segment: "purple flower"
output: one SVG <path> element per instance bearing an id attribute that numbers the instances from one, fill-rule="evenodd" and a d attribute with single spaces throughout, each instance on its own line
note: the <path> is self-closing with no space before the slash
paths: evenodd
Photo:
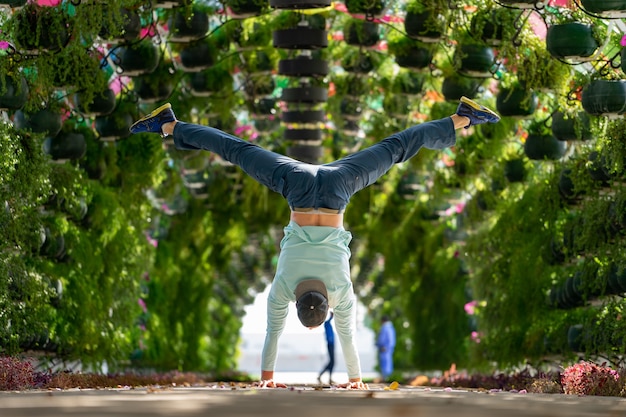
<path id="1" fill-rule="evenodd" d="M 626 33 L 622 38 L 620 42 L 621 46 L 626 47 Z"/>
<path id="2" fill-rule="evenodd" d="M 5 50 L 9 48 L 9 42 L 5 41 L 0 41 L 0 50 Z"/>

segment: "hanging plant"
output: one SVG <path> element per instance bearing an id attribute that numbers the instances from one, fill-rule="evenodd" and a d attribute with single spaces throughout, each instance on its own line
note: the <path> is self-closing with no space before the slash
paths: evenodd
<path id="1" fill-rule="evenodd" d="M 263 14 L 269 10 L 269 4 L 267 0 L 222 0 L 223 3 L 232 17 L 239 18 L 243 18 L 257 16 Z"/>
<path id="2" fill-rule="evenodd" d="M 589 116 L 584 111 L 570 112 L 557 111 L 552 114 L 552 123 L 551 127 L 552 133 L 558 140 L 565 141 L 586 141 L 592 139 L 592 136 Z"/>
<path id="3" fill-rule="evenodd" d="M 96 22 L 96 28 L 99 23 L 101 30 L 97 33 L 100 38 L 111 44 L 130 42 L 137 40 L 141 32 L 141 17 L 136 9 L 124 8 L 118 9 L 111 5 L 107 6 L 103 4 L 103 20 Z M 93 13 L 88 15 L 93 17 Z"/>
<path id="4" fill-rule="evenodd" d="M 134 122 L 136 118 L 136 104 L 125 100 L 119 100 L 116 105 L 115 109 L 111 114 L 104 116 L 99 116 L 95 118 L 95 129 L 98 134 L 98 139 L 107 142 L 119 140 L 130 136 L 130 127 Z"/>
<path id="5" fill-rule="evenodd" d="M 39 6 L 34 3 L 29 3 L 15 13 L 10 20 L 7 28 L 18 50 L 30 53 L 39 53 L 45 51 L 57 51 L 66 46 L 70 38 L 70 34 L 68 28 L 68 17 L 60 7 L 43 7 Z"/>
<path id="6" fill-rule="evenodd" d="M 157 45 L 153 43 L 151 39 L 148 38 L 136 43 L 130 44 L 124 44 L 112 50 L 115 55 L 117 64 L 123 75 L 130 77 L 150 73 L 156 69 L 161 59 L 161 54 Z"/>
<path id="7" fill-rule="evenodd" d="M 388 47 L 389 53 L 395 56 L 396 63 L 401 67 L 419 70 L 427 68 L 431 65 L 434 56 L 432 48 L 418 40 L 410 38 L 396 32 L 390 32 L 387 37 Z"/>
<path id="8" fill-rule="evenodd" d="M 380 41 L 380 25 L 377 23 L 364 20 L 351 18 L 346 21 L 344 25 L 344 39 L 348 45 L 370 47 L 374 46 Z"/>
<path id="9" fill-rule="evenodd" d="M 438 0 L 430 2 L 425 2 L 421 0 L 412 0 L 407 3 L 404 24 L 405 33 L 410 37 L 429 43 L 435 43 L 442 39 L 446 33 L 446 29 L 448 26 L 447 18 L 449 14 L 449 6 L 447 1 L 442 1 Z"/>
<path id="10" fill-rule="evenodd" d="M 180 78 L 177 74 L 172 62 L 168 60 L 164 60 L 159 64 L 155 70 L 148 74 L 144 74 L 139 76 L 133 77 L 133 89 L 137 94 L 141 102 L 146 103 L 153 103 L 167 100 L 170 96 L 178 83 Z"/>
<path id="11" fill-rule="evenodd" d="M 0 73 L 0 110 L 18 110 L 23 108 L 28 99 L 29 91 L 29 87 L 25 77 L 21 74 L 13 75 L 12 74 Z"/>
<path id="12" fill-rule="evenodd" d="M 345 0 L 345 4 L 347 9 L 349 13 L 354 14 L 364 14 L 368 16 L 378 16 L 385 10 L 386 0 Z"/>
<path id="13" fill-rule="evenodd" d="M 495 55 L 493 49 L 487 46 L 469 42 L 467 40 L 462 42 L 456 47 L 453 58 L 455 67 L 460 74 L 471 77 L 482 78 L 488 78 L 493 76 L 495 65 Z"/>
<path id="14" fill-rule="evenodd" d="M 591 57 L 599 47 L 600 43 L 597 39 L 598 35 L 594 33 L 594 26 L 577 22 L 566 23 L 551 25 L 548 29 L 546 40 L 546 48 L 554 58 L 575 61 L 581 62 L 583 58 Z"/>
<path id="15" fill-rule="evenodd" d="M 563 157 L 565 153 L 567 145 L 566 143 L 555 138 L 544 124 L 536 123 L 529 127 L 529 133 L 524 143 L 524 152 L 527 157 L 532 160 L 557 160 Z"/>
<path id="16" fill-rule="evenodd" d="M 231 93 L 233 89 L 233 78 L 231 72 L 222 66 L 217 65 L 203 71 L 191 74 L 188 77 L 188 83 L 192 95 L 200 97 L 205 97 L 219 93 L 226 94 Z"/>
<path id="17" fill-rule="evenodd" d="M 199 40 L 206 36 L 209 29 L 209 14 L 197 7 L 194 7 L 191 12 L 175 10 L 168 20 L 169 35 L 167 40 L 170 42 L 189 42 Z"/>
<path id="18" fill-rule="evenodd" d="M 519 14 L 509 8 L 503 7 L 495 6 L 490 3 L 485 9 L 481 8 L 474 13 L 471 19 L 470 28 L 470 32 L 475 39 L 480 40 L 491 46 L 500 46 L 509 47 L 504 43 L 512 43 L 515 36 L 517 36 L 515 27 Z"/>
<path id="19" fill-rule="evenodd" d="M 63 124 L 62 119 L 65 109 L 55 102 L 52 102 L 31 112 L 25 112 L 21 110 L 16 111 L 14 118 L 15 128 L 28 130 L 34 133 L 41 133 L 47 136 L 56 136 L 60 131 Z"/>
<path id="20" fill-rule="evenodd" d="M 580 6 L 588 13 L 607 18 L 626 18 L 626 0 L 580 0 Z"/>
<path id="21" fill-rule="evenodd" d="M 615 80 L 595 79 L 582 89 L 582 107 L 589 114 L 597 116 L 619 116 L 626 113 L 626 80 Z"/>
<path id="22" fill-rule="evenodd" d="M 497 95 L 496 104 L 497 110 L 501 116 L 528 117 L 534 113 L 538 106 L 539 101 L 536 94 L 518 82 L 514 82 L 510 87 L 501 87 Z"/>

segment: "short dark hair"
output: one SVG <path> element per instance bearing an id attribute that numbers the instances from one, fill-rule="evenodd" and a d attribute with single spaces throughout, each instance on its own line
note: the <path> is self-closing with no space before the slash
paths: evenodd
<path id="1" fill-rule="evenodd" d="M 328 302 L 326 297 L 322 293 L 315 291 L 310 291 L 303 294 L 297 299 L 296 303 L 298 318 L 305 327 L 317 327 L 324 323 L 328 312 Z"/>

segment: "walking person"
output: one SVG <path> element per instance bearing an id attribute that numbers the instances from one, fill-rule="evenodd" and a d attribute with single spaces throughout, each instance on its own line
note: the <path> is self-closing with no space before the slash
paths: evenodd
<path id="1" fill-rule="evenodd" d="M 325 336 L 327 344 L 328 357 L 329 357 L 327 365 L 323 368 L 318 376 L 318 381 L 321 385 L 322 381 L 322 377 L 325 372 L 328 372 L 329 376 L 329 385 L 335 384 L 332 378 L 332 373 L 334 368 L 335 358 L 335 337 L 333 328 L 331 322 L 334 315 L 332 311 L 331 311 L 328 319 L 324 322 L 324 326 Z"/>
<path id="2" fill-rule="evenodd" d="M 382 324 L 377 337 L 376 345 L 378 349 L 379 365 L 383 382 L 388 380 L 393 371 L 393 355 L 396 343 L 396 334 L 394 326 L 387 315 L 384 315 L 381 319 Z"/>
<path id="3" fill-rule="evenodd" d="M 290 219 L 284 230 L 276 271 L 267 301 L 267 322 L 265 343 L 263 349 L 260 387 L 287 387 L 273 380 L 278 347 L 278 340 L 285 326 L 289 303 L 295 302 L 299 320 L 307 328 L 316 328 L 326 320 L 329 308 L 333 308 L 335 325 L 347 368 L 349 382 L 337 386 L 352 389 L 368 389 L 362 380 L 360 362 L 356 346 L 356 303 L 349 267 L 351 233 L 343 227 L 343 214 L 353 194 L 372 184 L 395 164 L 406 161 L 412 157 L 423 147 L 429 149 L 443 149 L 456 144 L 456 130 L 483 123 L 500 121 L 498 114 L 463 96 L 455 113 L 448 117 L 416 125 L 395 134 L 369 147 L 336 161 L 320 165 L 309 164 L 272 152 L 215 128 L 185 122 L 177 120 L 169 102 L 134 123 L 130 129 L 132 133 L 149 132 L 173 136 L 175 146 L 181 150 L 207 150 L 236 165 L 261 184 L 282 195 L 291 208 Z"/>

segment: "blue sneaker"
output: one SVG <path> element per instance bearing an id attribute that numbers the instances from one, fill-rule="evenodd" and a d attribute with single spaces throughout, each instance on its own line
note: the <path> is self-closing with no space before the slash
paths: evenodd
<path id="1" fill-rule="evenodd" d="M 488 123 L 496 123 L 500 120 L 500 116 L 491 110 L 483 106 L 464 96 L 460 100 L 456 113 L 457 115 L 468 117 L 470 120 L 470 124 L 464 128 L 466 129 L 473 125 Z"/>
<path id="2" fill-rule="evenodd" d="M 171 108 L 171 103 L 166 103 L 142 118 L 136 121 L 130 128 L 130 133 L 143 133 L 147 132 L 152 133 L 158 133 L 162 136 L 164 136 L 162 129 L 162 125 L 166 123 L 176 121 L 176 118 Z"/>

